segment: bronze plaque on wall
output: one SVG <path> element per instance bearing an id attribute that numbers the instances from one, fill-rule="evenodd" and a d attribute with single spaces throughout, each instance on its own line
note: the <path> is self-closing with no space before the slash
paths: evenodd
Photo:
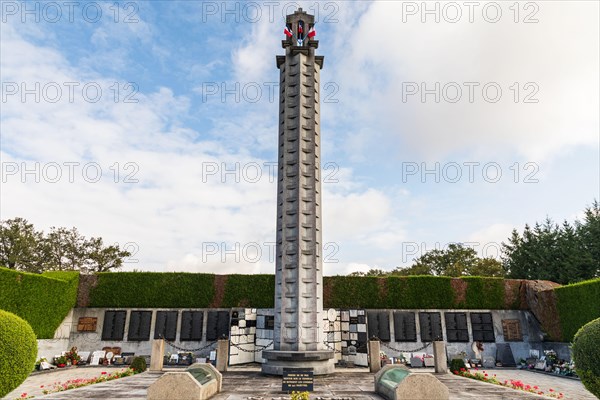
<path id="1" fill-rule="evenodd" d="M 523 341 L 522 333 L 520 325 L 520 321 L 517 319 L 507 319 L 502 321 L 502 325 L 504 340 L 507 341 Z"/>
<path id="2" fill-rule="evenodd" d="M 78 321 L 77 330 L 79 332 L 94 332 L 96 331 L 97 323 L 97 318 L 95 317 L 80 317 Z"/>

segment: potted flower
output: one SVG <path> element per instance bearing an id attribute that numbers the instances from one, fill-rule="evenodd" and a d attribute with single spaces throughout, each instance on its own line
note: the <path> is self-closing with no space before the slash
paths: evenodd
<path id="1" fill-rule="evenodd" d="M 66 365 L 68 360 L 67 360 L 66 356 L 58 356 L 60 357 L 55 357 L 54 362 L 55 365 L 59 368 L 64 368 Z"/>
<path id="2" fill-rule="evenodd" d="M 68 362 L 72 365 L 77 365 L 81 359 L 77 352 L 77 347 L 72 347 L 71 350 L 64 356 L 66 357 Z"/>

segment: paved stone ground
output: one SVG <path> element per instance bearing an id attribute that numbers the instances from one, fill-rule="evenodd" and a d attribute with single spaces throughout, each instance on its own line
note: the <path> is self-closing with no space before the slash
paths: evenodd
<path id="1" fill-rule="evenodd" d="M 40 399 L 123 399 L 140 400 L 145 399 L 148 387 L 159 377 L 159 373 L 145 373 L 113 381 L 44 396 L 38 386 L 75 378 L 98 376 L 103 371 L 110 372 L 114 369 L 100 368 L 80 368 L 32 376 L 6 398 L 12 400 L 19 397 L 23 391 Z M 281 392 L 281 378 L 262 376 L 259 367 L 253 366 L 230 367 L 230 371 L 224 374 L 223 392 L 213 398 L 217 400 L 265 400 L 290 398 Z M 336 374 L 332 376 L 315 377 L 315 390 L 311 395 L 311 399 L 362 400 L 372 399 L 381 400 L 381 397 L 373 393 L 373 375 L 363 368 L 336 369 Z M 548 398 L 448 374 L 435 376 L 450 389 L 452 400 L 470 399 L 501 400 L 540 400 Z M 485 370 L 491 374 L 496 374 L 498 379 L 519 379 L 526 384 L 537 385 L 546 392 L 550 388 L 565 394 L 566 400 L 595 400 L 594 396 L 586 390 L 579 381 L 519 370 L 491 370 Z M 416 369 L 412 372 L 432 372 L 432 369 Z"/>

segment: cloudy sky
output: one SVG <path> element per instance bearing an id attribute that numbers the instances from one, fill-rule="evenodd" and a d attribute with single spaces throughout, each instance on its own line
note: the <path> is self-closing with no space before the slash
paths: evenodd
<path id="1" fill-rule="evenodd" d="M 455 242 L 466 243 L 484 255 L 495 256 L 512 229 L 550 217 L 557 221 L 573 220 L 600 195 L 599 124 L 599 3 L 594 1 L 482 2 L 275 2 L 148 1 L 136 2 L 1 2 L 1 220 L 22 216 L 44 231 L 53 226 L 77 227 L 85 236 L 100 236 L 133 252 L 124 269 L 229 273 L 272 273 L 274 269 L 278 93 L 275 55 L 282 54 L 284 16 L 300 6 L 317 17 L 318 53 L 326 57 L 322 78 L 322 147 L 325 274 L 332 275 L 373 268 L 388 269 L 408 265 L 423 252 Z"/>

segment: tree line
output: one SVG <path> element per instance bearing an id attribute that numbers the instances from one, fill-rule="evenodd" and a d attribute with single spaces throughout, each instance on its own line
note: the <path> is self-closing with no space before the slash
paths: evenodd
<path id="1" fill-rule="evenodd" d="M 130 252 L 120 248 L 117 244 L 111 245 L 105 245 L 102 238 L 98 237 L 87 238 L 81 235 L 75 227 L 69 229 L 62 227 L 51 227 L 47 233 L 35 229 L 26 219 L 18 218 L 0 221 L 0 266 L 12 269 L 35 273 L 41 273 L 45 271 L 63 271 L 76 270 L 84 272 L 104 272 L 120 268 L 127 257 L 131 256 Z"/>
<path id="2" fill-rule="evenodd" d="M 456 277 L 473 275 L 512 278 L 519 279 L 548 280 L 563 284 L 567 284 L 600 277 L 600 204 L 596 199 L 591 206 L 585 208 L 582 220 L 575 220 L 572 224 L 565 220 L 559 225 L 548 218 L 542 223 L 536 222 L 533 227 L 527 224 L 521 234 L 515 228 L 507 241 L 502 243 L 502 253 L 499 260 L 492 258 L 479 258 L 475 250 L 459 243 L 451 244 L 445 249 L 430 250 L 414 260 L 410 267 L 398 267 L 390 271 L 379 269 L 372 269 L 366 272 L 352 272 L 350 276 L 391 276 L 428 275 Z"/>

